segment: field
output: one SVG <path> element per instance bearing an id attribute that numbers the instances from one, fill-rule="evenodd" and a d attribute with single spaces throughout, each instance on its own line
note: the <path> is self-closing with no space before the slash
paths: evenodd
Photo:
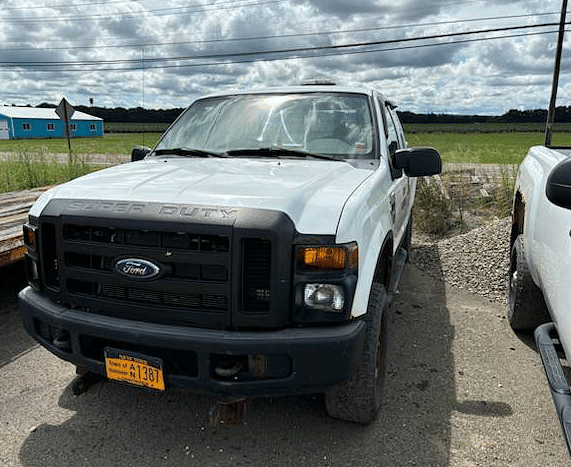
<path id="1" fill-rule="evenodd" d="M 128 158 L 133 147 L 137 145 L 153 146 L 159 140 L 160 132 L 128 133 L 134 130 L 143 131 L 164 129 L 165 124 L 111 124 L 103 138 L 72 139 L 72 163 L 60 164 L 62 160 L 67 161 L 68 148 L 66 139 L 18 140 L 0 140 L 0 192 L 15 191 L 45 185 L 56 184 L 99 168 L 92 163 L 102 154 L 106 160 L 121 162 Z M 531 146 L 543 143 L 543 127 L 538 124 L 477 124 L 467 125 L 445 124 L 411 124 L 405 126 L 409 146 L 432 146 L 439 150 L 445 163 L 466 163 L 516 165 L 520 163 Z M 553 143 L 560 145 L 571 145 L 571 125 L 557 125 Z M 59 161 L 55 155 L 59 155 Z"/>
<path id="2" fill-rule="evenodd" d="M 544 144 L 544 124 L 474 124 L 470 125 L 450 124 L 418 124 L 404 125 L 409 146 L 432 146 L 439 150 L 445 163 L 510 164 L 520 164 L 531 146 Z M 555 128 L 552 144 L 561 146 L 571 146 L 571 125 L 559 124 Z"/>
<path id="3" fill-rule="evenodd" d="M 120 155 L 129 155 L 135 145 L 140 145 L 153 146 L 160 137 L 160 133 L 108 133 L 102 138 L 77 138 L 71 140 L 72 150 L 74 154 L 88 155 L 93 154 Z M 33 139 L 31 140 L 0 140 L 0 153 L 27 153 L 27 152 L 51 154 L 67 154 L 69 151 L 66 139 Z"/>
<path id="4" fill-rule="evenodd" d="M 543 133 L 514 132 L 514 133 L 417 133 L 407 134 L 409 146 L 432 146 L 439 150 L 444 162 L 488 164 L 520 164 L 531 146 L 543 144 Z M 571 134 L 568 138 L 571 144 Z"/>

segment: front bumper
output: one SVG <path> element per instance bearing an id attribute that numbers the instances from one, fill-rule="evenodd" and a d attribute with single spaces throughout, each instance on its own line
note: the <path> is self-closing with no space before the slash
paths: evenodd
<path id="1" fill-rule="evenodd" d="M 342 325 L 257 331 L 231 331 L 158 324 L 127 320 L 75 310 L 56 304 L 28 286 L 19 293 L 20 309 L 24 325 L 28 333 L 54 354 L 94 373 L 105 375 L 104 348 L 109 347 L 138 352 L 146 356 L 161 358 L 164 362 L 167 385 L 187 388 L 193 392 L 218 396 L 260 396 L 297 394 L 319 392 L 337 382 L 348 379 L 356 368 L 362 353 L 366 323 L 358 321 Z M 239 373 L 229 376 L 226 367 L 234 365 L 244 367 Z"/>

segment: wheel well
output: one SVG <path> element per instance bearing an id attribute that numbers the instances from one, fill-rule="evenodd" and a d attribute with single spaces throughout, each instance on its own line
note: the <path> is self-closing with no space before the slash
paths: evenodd
<path id="1" fill-rule="evenodd" d="M 392 265 L 393 240 L 392 235 L 388 235 L 383 244 L 377 263 L 373 280 L 374 283 L 378 283 L 384 285 L 387 291 L 390 282 L 390 278 Z"/>
<path id="2" fill-rule="evenodd" d="M 516 238 L 520 235 L 524 233 L 525 204 L 522 194 L 518 191 L 515 195 L 512 216 L 512 224 L 510 240 L 510 248 L 515 242 Z"/>

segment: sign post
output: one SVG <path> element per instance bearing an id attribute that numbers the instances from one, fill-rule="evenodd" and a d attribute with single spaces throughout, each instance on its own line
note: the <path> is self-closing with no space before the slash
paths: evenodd
<path id="1" fill-rule="evenodd" d="M 64 123 L 64 129 L 66 137 L 67 137 L 69 154 L 69 164 L 71 170 L 72 162 L 72 152 L 70 134 L 70 123 L 71 118 L 75 111 L 75 109 L 69 104 L 65 98 L 63 98 L 55 111 L 58 116 Z"/>

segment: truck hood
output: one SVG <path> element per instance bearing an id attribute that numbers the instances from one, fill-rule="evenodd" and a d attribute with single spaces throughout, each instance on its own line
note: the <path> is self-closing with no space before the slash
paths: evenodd
<path id="1" fill-rule="evenodd" d="M 54 188 L 45 193 L 32 208 L 29 214 L 38 216 L 51 199 L 170 203 L 195 206 L 271 209 L 283 212 L 291 218 L 300 233 L 335 235 L 341 213 L 349 196 L 372 172 L 373 167 L 361 169 L 342 161 L 276 159 L 212 159 L 171 157 L 173 158 L 148 158 L 142 161 L 120 165 L 79 178 Z"/>

